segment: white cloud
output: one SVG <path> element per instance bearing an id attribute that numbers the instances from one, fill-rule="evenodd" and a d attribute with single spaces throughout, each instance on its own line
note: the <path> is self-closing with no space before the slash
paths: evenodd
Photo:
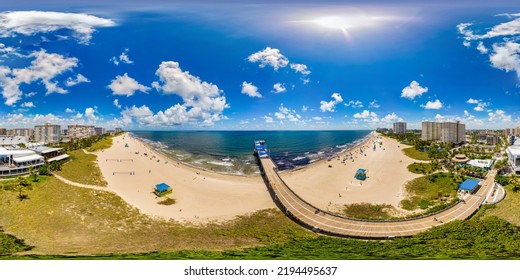
<path id="1" fill-rule="evenodd" d="M 493 52 L 490 56 L 490 60 L 493 67 L 507 72 L 512 71 L 516 72 L 518 78 L 520 79 L 520 44 L 513 42 L 507 42 L 502 44 L 493 44 Z"/>
<path id="2" fill-rule="evenodd" d="M 261 98 L 262 96 L 258 91 L 258 87 L 255 86 L 251 83 L 244 81 L 242 84 L 242 86 L 241 93 L 244 94 L 248 95 L 250 97 L 254 97 Z"/>
<path id="3" fill-rule="evenodd" d="M 371 123 L 376 123 L 380 122 L 380 120 L 377 114 L 368 110 L 364 110 L 360 113 L 357 113 L 352 116 L 356 119 L 360 119 L 366 122 Z"/>
<path id="4" fill-rule="evenodd" d="M 482 54 L 487 54 L 489 51 L 485 46 L 483 42 L 481 41 L 480 41 L 477 47 L 477 50 Z"/>
<path id="5" fill-rule="evenodd" d="M 334 99 L 328 102 L 324 101 L 320 101 L 320 110 L 323 112 L 334 112 L 335 110 L 335 106 L 340 103 L 344 101 L 339 93 L 334 93 L 330 96 Z"/>
<path id="6" fill-rule="evenodd" d="M 76 78 L 69 77 L 66 82 L 66 86 L 69 87 L 74 86 L 80 83 L 87 83 L 91 81 L 86 78 L 86 77 L 80 74 L 77 74 Z"/>
<path id="7" fill-rule="evenodd" d="M 118 57 L 115 56 L 110 59 L 111 63 L 112 61 L 117 67 L 120 63 L 127 64 L 133 64 L 134 62 L 130 59 L 128 55 L 129 50 L 127 47 Z"/>
<path id="8" fill-rule="evenodd" d="M 83 114 L 79 113 L 77 113 L 74 118 L 76 119 L 80 119 L 83 118 Z"/>
<path id="9" fill-rule="evenodd" d="M 138 124 L 142 125 L 144 124 L 148 125 L 149 124 L 153 124 L 153 119 L 154 113 L 145 105 L 144 105 L 140 107 L 136 107 L 134 104 L 133 106 L 122 111 L 121 116 L 122 114 L 122 121 L 125 125 L 129 125 L 135 120 Z"/>
<path id="10" fill-rule="evenodd" d="M 12 47 L 8 47 L 4 45 L 6 44 L 0 43 L 0 57 L 6 57 L 12 54 L 14 54 L 20 56 L 20 54 L 16 51 L 18 50 Z"/>
<path id="11" fill-rule="evenodd" d="M 85 111 L 84 115 L 88 120 L 89 122 L 94 123 L 100 118 L 95 115 L 96 111 L 96 107 L 92 108 L 93 107 L 88 107 L 90 108 L 86 108 Z"/>
<path id="12" fill-rule="evenodd" d="M 316 121 L 322 121 L 322 117 L 317 117 L 319 116 L 311 118 Z"/>
<path id="13" fill-rule="evenodd" d="M 311 72 L 306 65 L 302 64 L 295 63 L 291 63 L 290 66 L 290 68 L 294 70 L 294 71 L 303 75 L 307 75 L 311 74 Z"/>
<path id="14" fill-rule="evenodd" d="M 303 105 L 301 111 L 304 112 L 305 112 L 309 109 L 308 106 Z"/>
<path id="15" fill-rule="evenodd" d="M 134 79 L 130 77 L 126 73 L 122 76 L 118 76 L 113 80 L 112 80 L 110 85 L 107 87 L 112 90 L 112 95 L 123 95 L 128 97 L 134 95 L 135 91 L 140 91 L 146 93 L 150 90 L 150 88 L 139 83 Z"/>
<path id="16" fill-rule="evenodd" d="M 34 35 L 38 33 L 44 33 L 53 32 L 62 29 L 68 29 L 73 31 L 75 36 L 81 44 L 88 44 L 96 28 L 101 27 L 110 27 L 116 25 L 113 20 L 80 13 L 47 12 L 45 11 L 16 11 L 12 12 L 6 12 L 0 13 L 0 37 L 12 37 L 18 34 L 27 35 Z"/>
<path id="17" fill-rule="evenodd" d="M 375 100 L 373 100 L 373 101 L 369 103 L 369 108 L 380 108 L 380 105 L 376 103 L 378 102 Z"/>
<path id="18" fill-rule="evenodd" d="M 474 109 L 476 111 L 477 111 L 481 112 L 485 110 L 488 105 L 489 107 L 489 103 L 485 102 L 480 99 L 479 100 L 471 98 L 467 100 L 466 103 L 471 104 L 477 104 L 476 108 L 475 106 Z"/>
<path id="19" fill-rule="evenodd" d="M 25 102 L 21 104 L 21 107 L 28 108 L 32 108 L 36 106 L 32 103 L 34 102 Z"/>
<path id="20" fill-rule="evenodd" d="M 286 107 L 282 104 L 281 103 L 278 109 L 278 112 L 275 112 L 274 115 L 277 119 L 282 120 L 287 120 L 291 122 L 298 123 L 303 123 L 301 115 L 297 114 L 295 110 Z"/>
<path id="21" fill-rule="evenodd" d="M 244 125 L 249 124 L 249 121 L 247 120 L 242 120 L 238 123 L 241 125 Z"/>
<path id="22" fill-rule="evenodd" d="M 224 109 L 230 107 L 226 102 L 226 97 L 220 94 L 224 93 L 215 85 L 201 80 L 197 77 L 192 75 L 187 71 L 182 71 L 178 63 L 174 61 L 166 61 L 161 63 L 156 73 L 160 80 L 152 83 L 152 86 L 159 91 L 161 91 L 165 94 L 174 94 L 180 96 L 183 100 L 184 104 L 176 104 L 168 109 L 158 117 L 161 123 L 168 125 L 199 121 L 202 126 L 212 126 L 215 122 L 224 118 L 223 113 Z"/>
<path id="23" fill-rule="evenodd" d="M 57 93 L 64 94 L 68 92 L 68 91 L 58 86 L 58 83 L 52 79 L 54 79 L 65 72 L 70 71 L 72 68 L 77 67 L 78 59 L 73 57 L 71 58 L 66 58 L 61 55 L 53 53 L 48 53 L 42 49 L 43 50 L 33 52 L 26 57 L 29 58 L 34 58 L 29 66 L 25 68 L 11 69 L 8 67 L 0 66 L 0 85 L 2 88 L 2 95 L 5 100 L 5 104 L 9 106 L 13 105 L 21 99 L 24 93 L 20 89 L 21 84 L 29 84 L 40 81 L 46 88 L 46 94 Z"/>
<path id="24" fill-rule="evenodd" d="M 501 110 L 497 110 L 494 112 L 489 112 L 488 115 L 488 120 L 491 121 L 497 121 L 505 123 L 511 123 L 512 121 L 512 116 L 505 113 L 505 111 Z"/>
<path id="25" fill-rule="evenodd" d="M 280 112 L 276 112 L 275 114 L 274 112 L 274 116 L 279 119 L 286 119 L 285 115 L 284 114 Z"/>
<path id="26" fill-rule="evenodd" d="M 387 115 L 381 119 L 382 122 L 387 123 L 391 123 L 401 121 L 403 121 L 403 119 L 399 117 L 399 116 L 394 113 L 396 112 L 392 112 L 392 113 Z"/>
<path id="27" fill-rule="evenodd" d="M 254 63 L 259 63 L 259 68 L 263 68 L 268 65 L 273 67 L 277 72 L 279 68 L 284 68 L 289 64 L 289 60 L 285 56 L 280 53 L 279 49 L 267 47 L 265 49 L 252 54 L 248 57 L 248 61 Z"/>
<path id="28" fill-rule="evenodd" d="M 499 24 L 495 26 L 490 30 L 484 34 L 480 35 L 473 32 L 474 31 L 467 29 L 473 25 L 470 23 L 462 23 L 457 26 L 458 32 L 464 36 L 464 41 L 469 41 L 487 39 L 498 37 L 509 36 L 513 36 L 520 35 L 520 17 L 511 21 Z M 518 17 L 518 14 L 511 14 L 508 16 Z"/>
<path id="29" fill-rule="evenodd" d="M 402 90 L 401 97 L 410 99 L 411 100 L 418 96 L 421 96 L 423 93 L 428 92 L 428 88 L 426 87 L 421 87 L 419 83 L 414 80 L 414 81 L 411 82 L 409 86 L 406 87 Z"/>
<path id="30" fill-rule="evenodd" d="M 436 99 L 436 100 L 432 102 L 433 101 L 429 101 L 424 105 L 420 105 L 422 108 L 430 110 L 430 109 L 437 110 L 442 108 L 443 106 L 442 102 L 438 99 Z"/>
<path id="31" fill-rule="evenodd" d="M 286 87 L 282 84 L 281 83 L 277 83 L 273 85 L 273 91 L 275 94 L 282 93 L 286 91 Z"/>
<path id="32" fill-rule="evenodd" d="M 74 113 L 75 111 L 75 110 L 68 108 L 66 108 L 65 111 L 67 113 Z"/>
<path id="33" fill-rule="evenodd" d="M 118 99 L 114 99 L 113 104 L 113 105 L 119 109 L 121 109 L 122 106 L 119 104 L 119 100 Z"/>
<path id="34" fill-rule="evenodd" d="M 360 101 L 358 100 L 354 101 L 353 100 L 349 101 L 350 102 L 343 104 L 348 107 L 352 106 L 350 107 L 354 108 L 361 108 L 363 107 L 363 103 Z"/>
<path id="35" fill-rule="evenodd" d="M 274 121 L 272 117 L 268 116 L 263 116 L 263 117 L 265 121 L 265 123 L 274 123 Z"/>

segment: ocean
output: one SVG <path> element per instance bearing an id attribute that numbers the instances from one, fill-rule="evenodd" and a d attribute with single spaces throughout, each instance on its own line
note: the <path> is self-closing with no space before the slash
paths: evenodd
<path id="1" fill-rule="evenodd" d="M 305 165 L 317 160 L 329 157 L 361 141 L 369 135 L 371 131 L 365 130 L 348 130 L 346 131 L 130 131 L 133 136 L 146 142 L 155 148 L 167 154 L 173 158 L 198 167 L 223 173 L 250 175 L 260 173 L 253 154 L 254 140 L 265 140 L 272 159 L 281 171 Z"/>

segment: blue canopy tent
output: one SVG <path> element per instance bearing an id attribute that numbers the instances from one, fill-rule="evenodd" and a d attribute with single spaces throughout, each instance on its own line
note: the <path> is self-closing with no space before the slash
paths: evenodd
<path id="1" fill-rule="evenodd" d="M 155 185 L 155 189 L 154 192 L 156 195 L 161 197 L 170 193 L 172 193 L 172 190 L 170 186 L 164 183 L 160 183 L 160 184 Z"/>
<path id="2" fill-rule="evenodd" d="M 476 191 L 480 182 L 479 180 L 473 179 L 468 179 L 459 185 L 459 189 L 462 190 L 472 193 Z"/>

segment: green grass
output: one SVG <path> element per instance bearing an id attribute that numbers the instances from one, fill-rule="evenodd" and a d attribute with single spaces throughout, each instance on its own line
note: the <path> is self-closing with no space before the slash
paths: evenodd
<path id="1" fill-rule="evenodd" d="M 406 188 L 410 198 L 401 201 L 401 207 L 407 210 L 412 210 L 420 208 L 424 210 L 434 206 L 436 210 L 440 210 L 438 206 L 447 206 L 449 202 L 455 200 L 457 196 L 457 188 L 461 181 L 457 176 L 446 173 L 438 173 L 417 178 L 407 183 Z"/>
<path id="2" fill-rule="evenodd" d="M 234 250 L 219 251 L 201 250 L 187 250 L 171 252 L 165 251 L 137 254 L 110 254 L 95 256 L 73 257 L 83 259 L 236 259 L 240 260 L 247 259 L 261 260 L 266 259 L 299 259 L 303 260 L 312 259 L 344 260 L 353 259 L 378 259 L 382 260 L 393 259 L 520 259 L 520 232 L 517 227 L 497 217 L 488 217 L 481 219 L 473 219 L 466 221 L 456 221 L 433 229 L 410 238 L 398 238 L 388 241 L 366 241 L 354 239 L 329 237 L 321 236 L 317 238 L 307 237 L 282 244 L 273 244 L 266 246 Z M 70 258 L 66 256 L 16 256 L 17 259 L 23 258 L 30 259 L 34 258 L 43 259 Z"/>
<path id="3" fill-rule="evenodd" d="M 429 174 L 434 172 L 438 170 L 436 169 L 435 169 L 434 165 L 430 163 L 413 163 L 409 165 L 408 165 L 407 169 L 411 172 L 417 174 Z"/>
<path id="4" fill-rule="evenodd" d="M 486 211 L 485 216 L 497 216 L 504 219 L 513 224 L 520 226 L 520 192 L 513 192 L 510 188 L 506 188 L 506 196 L 503 201 L 500 202 L 490 209 Z"/>
<path id="5" fill-rule="evenodd" d="M 111 147 L 112 145 L 112 138 L 110 137 L 108 137 L 104 139 L 94 143 L 92 146 L 87 148 L 86 150 L 90 152 L 93 152 L 106 149 Z"/>
<path id="6" fill-rule="evenodd" d="M 71 160 L 67 163 L 62 166 L 62 170 L 55 172 L 59 175 L 65 178 L 74 182 L 85 184 L 93 185 L 106 186 L 107 184 L 103 177 L 99 168 L 96 162 L 97 156 L 92 154 L 87 154 L 81 150 L 77 150 L 68 152 Z"/>
<path id="7" fill-rule="evenodd" d="M 426 161 L 430 160 L 430 159 L 427 152 L 422 152 L 415 149 L 417 148 L 413 147 L 408 147 L 410 148 L 406 148 L 402 149 L 405 155 L 413 159 Z"/>
<path id="8" fill-rule="evenodd" d="M 33 184 L 33 189 L 27 192 L 30 199 L 18 201 L 16 192 L 0 190 L 0 224 L 6 231 L 34 247 L 31 252 L 36 254 L 84 255 L 118 253 L 133 253 L 159 251 L 200 250 L 223 250 L 238 249 L 270 244 L 284 243 L 291 240 L 311 237 L 315 235 L 291 221 L 277 209 L 263 210 L 250 215 L 241 216 L 231 221 L 221 224 L 214 223 L 201 226 L 184 226 L 171 221 L 150 218 L 127 204 L 119 196 L 106 192 L 69 186 L 52 177 L 48 177 L 37 184 Z"/>
<path id="9" fill-rule="evenodd" d="M 5 255 L 13 254 L 18 252 L 27 251 L 31 249 L 31 247 L 25 244 L 24 241 L 17 238 L 11 235 L 10 235 L 3 232 L 2 231 L 0 227 L 0 256 Z"/>
<path id="10" fill-rule="evenodd" d="M 384 211 L 386 209 L 392 209 L 393 207 L 387 204 L 379 204 L 359 203 L 354 204 L 349 204 L 344 206 L 343 213 L 345 215 L 348 217 L 362 219 L 387 219 L 392 218 L 390 214 Z"/>

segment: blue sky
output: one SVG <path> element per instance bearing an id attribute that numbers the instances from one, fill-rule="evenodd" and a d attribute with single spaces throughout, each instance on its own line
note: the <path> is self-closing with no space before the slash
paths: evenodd
<path id="1" fill-rule="evenodd" d="M 74 1 L 49 0 L 43 5 L 37 1 L 20 0 L 0 4 L 0 128 L 30 127 L 48 121 L 64 125 L 76 123 L 133 129 L 368 129 L 391 126 L 394 121 L 407 121 L 409 128 L 419 128 L 423 120 L 459 120 L 471 128 L 503 128 L 520 126 L 520 5 L 504 1 L 438 1 L 428 4 L 411 1 L 313 1 L 230 1 L 215 3 L 211 1 L 123 1 Z"/>

